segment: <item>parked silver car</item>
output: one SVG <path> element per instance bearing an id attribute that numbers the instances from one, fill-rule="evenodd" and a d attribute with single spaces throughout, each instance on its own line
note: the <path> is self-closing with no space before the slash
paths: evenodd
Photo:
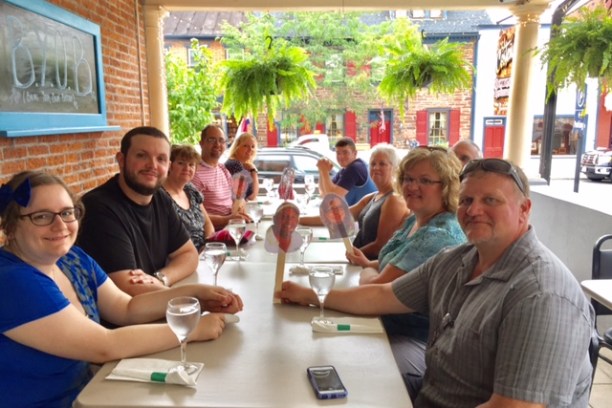
<path id="1" fill-rule="evenodd" d="M 295 177 L 294 184 L 297 189 L 303 189 L 304 179 L 304 175 L 313 175 L 317 184 L 319 176 L 317 165 L 318 160 L 324 157 L 322 154 L 308 148 L 295 146 L 297 147 L 265 147 L 258 149 L 257 155 L 254 161 L 259 173 L 259 178 L 272 178 L 275 184 L 279 184 L 282 173 L 285 168 L 293 168 L 295 172 Z M 340 170 L 340 166 L 332 160 L 334 167 L 331 174 L 334 175 Z"/>

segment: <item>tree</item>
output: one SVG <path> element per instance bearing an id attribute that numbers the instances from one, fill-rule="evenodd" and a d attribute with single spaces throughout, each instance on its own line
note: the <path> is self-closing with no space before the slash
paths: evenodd
<path id="1" fill-rule="evenodd" d="M 199 133 L 205 125 L 214 121 L 213 111 L 218 108 L 219 104 L 215 91 L 216 70 L 212 63 L 213 59 L 211 51 L 199 44 L 198 40 L 192 39 L 190 48 L 193 65 L 189 67 L 186 59 L 168 52 L 165 59 L 170 123 L 170 137 L 172 143 L 185 144 L 197 144 L 199 140 Z"/>
<path id="2" fill-rule="evenodd" d="M 252 49 L 262 48 L 262 32 L 276 39 L 282 39 L 307 51 L 317 82 L 317 88 L 323 90 L 314 94 L 307 102 L 295 101 L 283 112 L 281 126 L 283 134 L 302 126 L 305 122 L 312 125 L 318 122 L 325 122 L 329 114 L 350 111 L 359 112 L 371 106 L 371 102 L 378 97 L 376 85 L 372 83 L 370 75 L 370 64 L 375 55 L 375 49 L 370 45 L 374 40 L 373 30 L 361 20 L 362 13 L 331 13 L 299 12 L 256 15 L 252 13 L 246 15 L 247 21 L 238 26 L 234 27 L 226 23 L 222 28 L 222 42 L 231 54 L 245 53 L 250 54 Z"/>

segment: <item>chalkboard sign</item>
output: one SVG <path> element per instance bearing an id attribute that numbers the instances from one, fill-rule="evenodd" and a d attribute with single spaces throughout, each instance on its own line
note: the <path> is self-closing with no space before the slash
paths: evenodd
<path id="1" fill-rule="evenodd" d="M 98 130 L 109 130 L 106 119 L 99 26 L 55 6 L 42 1 L 10 0 L 0 0 L 0 136 L 21 136 L 60 133 L 88 132 Z"/>

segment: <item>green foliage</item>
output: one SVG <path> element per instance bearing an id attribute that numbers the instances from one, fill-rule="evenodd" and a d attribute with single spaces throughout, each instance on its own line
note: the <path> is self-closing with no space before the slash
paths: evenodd
<path id="1" fill-rule="evenodd" d="M 277 110 L 282 107 L 289 107 L 292 101 L 307 99 L 310 95 L 310 91 L 315 88 L 314 72 L 310 68 L 308 62 L 308 55 L 304 49 L 290 45 L 283 39 L 272 39 L 272 37 L 262 37 L 260 46 L 242 60 L 230 59 L 222 62 L 222 72 L 219 86 L 224 92 L 223 112 L 234 115 L 237 120 L 249 115 L 255 117 L 267 107 L 268 117 L 271 123 Z"/>
<path id="2" fill-rule="evenodd" d="M 172 143 L 185 144 L 197 144 L 199 140 L 199 133 L 204 126 L 214 120 L 213 110 L 217 108 L 218 104 L 215 92 L 215 75 L 212 54 L 206 47 L 201 47 L 196 39 L 191 39 L 191 47 L 194 66 L 189 67 L 185 58 L 167 52 L 165 59 L 169 109 L 170 129 L 170 136 Z"/>
<path id="3" fill-rule="evenodd" d="M 612 83 L 612 18 L 602 4 L 594 8 L 582 7 L 577 16 L 568 17 L 563 25 L 553 27 L 555 34 L 543 48 L 537 51 L 541 53 L 541 60 L 543 64 L 547 64 L 554 73 L 553 77 L 548 79 L 548 97 L 557 89 L 566 87 L 573 82 L 580 88 L 584 89 L 586 77 L 604 78 L 608 83 Z"/>
<path id="4" fill-rule="evenodd" d="M 416 96 L 417 91 L 426 88 L 433 94 L 452 93 L 459 89 L 470 88 L 472 81 L 471 72 L 472 66 L 463 58 L 463 54 L 459 44 L 449 43 L 447 38 L 428 47 L 423 44 L 415 28 L 406 23 L 398 21 L 392 32 L 386 36 L 380 44 L 387 63 L 384 76 L 379 85 L 380 94 L 391 103 L 399 105 L 401 115 L 404 115 L 404 104 L 407 100 Z"/>
<path id="5" fill-rule="evenodd" d="M 310 124 L 324 122 L 331 112 L 343 112 L 347 110 L 358 112 L 371 105 L 371 101 L 376 99 L 378 95 L 377 89 L 370 81 L 369 71 L 366 67 L 370 59 L 375 55 L 375 51 L 369 44 L 373 41 L 371 29 L 360 20 L 361 13 L 334 13 L 301 12 L 297 13 L 280 13 L 259 15 L 247 14 L 247 22 L 235 28 L 226 23 L 222 29 L 222 42 L 232 56 L 242 53 L 246 56 L 256 54 L 264 42 L 262 34 L 274 37 L 274 43 L 282 40 L 293 46 L 305 49 L 308 55 L 309 67 L 312 71 L 318 87 L 326 91 L 312 93 L 308 99 L 293 99 L 283 112 L 281 122 L 282 129 L 297 129 L 305 120 Z M 325 64 L 331 61 L 338 61 L 340 65 L 333 69 Z M 349 75 L 345 66 L 348 61 L 351 66 Z M 332 81 L 332 76 L 340 81 Z"/>

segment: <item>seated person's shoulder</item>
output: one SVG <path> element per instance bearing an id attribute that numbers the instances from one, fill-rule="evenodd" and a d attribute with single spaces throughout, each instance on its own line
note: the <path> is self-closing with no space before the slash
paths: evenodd
<path id="1" fill-rule="evenodd" d="M 220 166 L 223 166 L 228 171 L 232 174 L 234 174 L 242 171 L 243 167 L 241 163 L 237 160 L 232 159 L 228 159 L 225 163 Z"/>
<path id="2" fill-rule="evenodd" d="M 118 183 L 118 176 L 113 177 L 104 183 L 92 189 L 83 195 L 82 198 L 83 203 L 87 206 L 97 203 L 115 200 L 119 199 L 122 197 Z"/>

